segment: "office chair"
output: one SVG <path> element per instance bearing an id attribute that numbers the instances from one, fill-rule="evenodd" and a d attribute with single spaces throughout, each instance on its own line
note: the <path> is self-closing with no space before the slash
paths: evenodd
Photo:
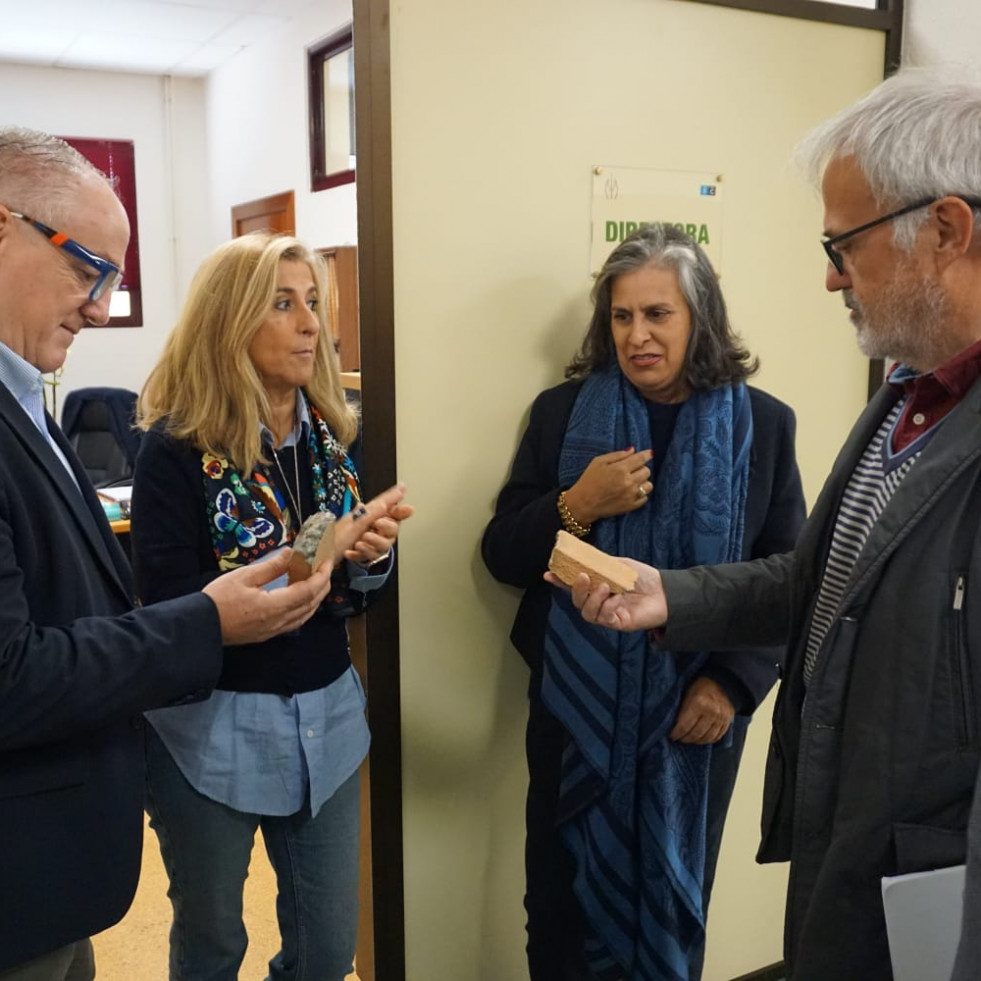
<path id="1" fill-rule="evenodd" d="M 65 398 L 62 414 L 63 431 L 79 457 L 92 483 L 97 487 L 120 483 L 132 478 L 140 437 L 139 431 L 133 428 L 137 394 L 122 388 L 94 387 L 74 390 Z"/>

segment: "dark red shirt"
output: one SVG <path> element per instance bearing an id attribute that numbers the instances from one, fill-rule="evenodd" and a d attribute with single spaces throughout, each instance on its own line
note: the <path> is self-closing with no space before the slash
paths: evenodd
<path id="1" fill-rule="evenodd" d="M 981 341 L 978 341 L 929 373 L 910 376 L 910 369 L 902 365 L 895 366 L 890 372 L 889 383 L 896 389 L 906 395 L 907 401 L 892 433 L 892 451 L 897 454 L 919 436 L 941 421 L 960 401 L 981 375 Z"/>

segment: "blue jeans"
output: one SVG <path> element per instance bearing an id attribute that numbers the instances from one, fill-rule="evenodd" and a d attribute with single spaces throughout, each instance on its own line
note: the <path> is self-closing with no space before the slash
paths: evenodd
<path id="1" fill-rule="evenodd" d="M 201 795 L 187 782 L 151 725 L 147 727 L 147 808 L 170 882 L 168 893 L 174 912 L 170 936 L 170 981 L 236 981 L 248 941 L 242 918 L 242 896 L 256 831 L 260 827 L 268 856 L 277 877 L 276 911 L 281 937 L 281 950 L 270 960 L 268 981 L 342 981 L 353 969 L 358 913 L 359 775 L 356 771 L 312 818 L 307 804 L 299 813 L 284 817 L 243 813 Z"/>

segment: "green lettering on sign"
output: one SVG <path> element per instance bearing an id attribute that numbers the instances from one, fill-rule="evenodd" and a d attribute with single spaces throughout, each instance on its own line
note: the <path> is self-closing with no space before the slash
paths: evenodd
<path id="1" fill-rule="evenodd" d="M 648 221 L 619 221 L 606 220 L 604 235 L 607 242 L 621 242 L 639 228 L 652 223 Z M 684 232 L 701 246 L 710 244 L 710 237 L 709 226 L 704 223 L 698 224 L 694 223 L 674 222 L 672 226 Z"/>

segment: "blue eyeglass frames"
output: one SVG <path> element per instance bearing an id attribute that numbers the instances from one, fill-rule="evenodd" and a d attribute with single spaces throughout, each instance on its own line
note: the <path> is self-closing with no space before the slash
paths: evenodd
<path id="1" fill-rule="evenodd" d="M 39 231 L 54 245 L 95 269 L 99 274 L 88 295 L 90 301 L 97 301 L 108 292 L 115 290 L 122 282 L 122 274 L 118 266 L 96 255 L 69 237 L 22 213 L 10 211 L 11 215 L 26 222 Z"/>
<path id="2" fill-rule="evenodd" d="M 945 196 L 940 196 L 918 201 L 833 237 L 822 241 L 821 244 L 829 260 L 839 275 L 844 275 L 844 263 L 842 253 L 834 247 L 839 243 L 879 225 L 893 220 L 908 213 L 927 207 L 940 200 Z M 981 208 L 981 199 L 962 195 L 951 195 L 962 200 L 973 208 Z"/>

